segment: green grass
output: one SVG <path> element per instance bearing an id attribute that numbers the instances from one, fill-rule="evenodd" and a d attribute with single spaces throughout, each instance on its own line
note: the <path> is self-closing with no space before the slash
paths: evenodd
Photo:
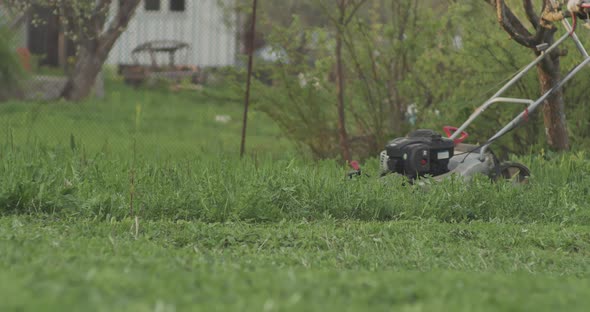
<path id="1" fill-rule="evenodd" d="M 132 161 L 126 158 L 108 157 L 103 154 L 88 155 L 84 153 L 68 150 L 38 148 L 5 153 L 0 159 L 0 213 L 15 214 L 57 213 L 62 215 L 106 219 L 113 218 L 122 219 L 129 215 L 131 191 L 134 196 L 133 204 L 141 217 L 150 220 L 196 220 L 208 222 L 242 221 L 253 222 L 276 222 L 282 220 L 316 220 L 328 217 L 345 220 L 381 221 L 400 220 L 433 220 L 452 223 L 476 221 L 514 223 L 554 223 L 590 225 L 590 211 L 588 201 L 590 189 L 590 163 L 583 154 L 566 155 L 550 160 L 535 158 L 524 159 L 534 174 L 529 185 L 514 187 L 508 183 L 493 184 L 485 177 L 468 184 L 455 180 L 432 184 L 425 188 L 420 186 L 403 186 L 404 181 L 392 175 L 382 179 L 372 177 L 350 180 L 344 178 L 346 169 L 331 161 L 310 163 L 300 160 L 267 160 L 263 158 L 241 160 L 221 155 L 196 155 L 191 159 L 156 161 L 150 159 L 137 161 L 133 166 L 133 186 L 131 182 Z M 375 162 L 368 164 L 367 172 L 371 173 Z"/>
<path id="2" fill-rule="evenodd" d="M 0 103 L 0 141 L 17 147 L 37 145 L 70 147 L 73 143 L 79 148 L 93 154 L 99 152 L 120 156 L 131 154 L 134 139 L 136 139 L 138 155 L 148 158 L 191 157 L 198 154 L 224 153 L 237 155 L 239 152 L 243 110 L 241 101 L 237 101 L 220 89 L 208 89 L 204 91 L 185 91 L 173 93 L 162 87 L 135 89 L 123 85 L 117 81 L 107 80 L 107 96 L 103 99 L 93 99 L 75 104 L 64 102 L 10 102 Z M 293 145 L 283 137 L 275 124 L 264 115 L 253 110 L 249 115 L 247 150 L 250 155 L 262 154 L 280 157 L 285 154 L 293 154 Z M 231 121 L 225 125 L 214 120 L 217 115 L 227 115 L 231 117 Z"/>
<path id="3" fill-rule="evenodd" d="M 209 89 L 199 92 L 170 93 L 160 89 L 136 91 L 110 81 L 107 98 L 79 103 L 3 103 L 0 108 L 0 311 L 61 311 L 65 310 L 124 311 L 246 310 L 250 311 L 317 310 L 337 311 L 392 310 L 412 311 L 585 310 L 588 305 L 590 257 L 590 162 L 585 152 L 543 157 L 533 156 L 519 159 L 532 168 L 531 184 L 519 187 L 478 178 L 468 185 L 454 179 L 421 187 L 407 185 L 398 177 L 376 178 L 376 160 L 364 164 L 371 177 L 351 180 L 344 179 L 347 169 L 334 161 L 311 162 L 298 153 L 265 116 L 252 113 L 248 158 L 238 159 L 241 107 L 221 90 Z M 229 114 L 233 121 L 225 125 L 214 122 L 215 115 Z"/>
<path id="4" fill-rule="evenodd" d="M 325 220 L 320 222 L 285 222 L 263 225 L 236 223 L 215 224 L 196 222 L 141 222 L 137 237 L 131 221 L 105 222 L 82 219 L 64 220 L 30 217 L 8 217 L 0 220 L 0 237 L 3 251 L 0 255 L 1 310 L 89 310 L 93 311 L 202 310 L 300 311 L 319 310 L 339 311 L 380 310 L 430 311 L 519 310 L 551 311 L 558 310 L 584 311 L 590 302 L 587 294 L 590 290 L 587 275 L 590 252 L 589 227 L 567 226 L 516 225 L 477 223 L 458 225 L 429 222 L 398 222 L 376 223 Z"/>

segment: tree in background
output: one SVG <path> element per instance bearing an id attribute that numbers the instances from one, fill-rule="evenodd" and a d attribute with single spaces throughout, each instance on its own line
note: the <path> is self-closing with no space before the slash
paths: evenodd
<path id="1" fill-rule="evenodd" d="M 433 46 L 435 16 L 430 1 L 404 0 L 400 1 L 383 0 L 379 1 L 356 1 L 352 2 L 326 1 L 316 2 L 323 18 L 303 18 L 307 11 L 292 12 L 294 17 L 288 25 L 267 16 L 266 39 L 271 48 L 283 56 L 279 60 L 264 67 L 257 63 L 259 71 L 269 71 L 272 76 L 272 86 L 257 85 L 258 91 L 254 92 L 256 107 L 264 111 L 282 127 L 286 135 L 302 145 L 308 147 L 316 158 L 340 157 L 345 160 L 350 159 L 350 154 L 361 158 L 373 156 L 380 151 L 388 140 L 395 136 L 404 135 L 409 127 L 405 117 L 406 110 L 412 103 L 412 94 L 426 91 L 420 87 L 407 87 L 414 77 L 413 73 L 418 57 Z"/>
<path id="2" fill-rule="evenodd" d="M 4 100 L 11 96 L 13 96 L 19 92 L 19 82 L 23 74 L 23 71 L 16 54 L 14 50 L 14 47 L 11 42 L 11 37 L 6 26 L 0 25 L 0 100 Z"/>
<path id="3" fill-rule="evenodd" d="M 113 4 L 113 0 L 3 0 L 4 4 L 21 12 L 26 12 L 33 6 L 49 7 L 59 18 L 64 32 L 78 47 L 74 69 L 69 75 L 67 84 L 61 94 L 65 99 L 76 101 L 86 98 L 90 93 L 98 75 L 112 48 L 120 36 L 124 32 L 133 16 L 141 0 L 119 0 L 115 16 L 109 16 L 110 9 Z"/>
<path id="4" fill-rule="evenodd" d="M 437 23 L 434 23 L 436 14 L 429 1 L 404 0 L 400 1 L 384 1 L 371 2 L 363 13 L 363 18 L 357 18 L 346 28 L 345 41 L 348 69 L 352 78 L 350 82 L 353 105 L 349 108 L 361 138 L 368 142 L 368 150 L 373 154 L 379 152 L 391 137 L 404 135 L 413 125 L 411 120 L 416 116 L 407 116 L 408 109 L 412 110 L 416 105 L 415 97 L 427 98 L 430 91 L 416 72 L 420 56 L 435 48 Z"/>
<path id="5" fill-rule="evenodd" d="M 438 129 L 444 125 L 459 126 L 470 116 L 475 108 L 484 102 L 501 87 L 503 83 L 523 67 L 532 57 L 529 52 L 517 45 L 503 32 L 498 30 L 499 26 L 495 17 L 489 14 L 488 5 L 480 0 L 465 0 L 451 5 L 440 12 L 435 12 L 437 18 L 424 28 L 429 31 L 420 33 L 420 41 L 413 44 L 423 48 L 414 63 L 413 69 L 400 89 L 400 93 L 414 102 L 419 110 L 416 122 L 420 127 Z M 494 151 L 500 154 L 530 152 L 532 147 L 542 148 L 543 124 L 534 114 L 518 131 L 513 131 L 495 144 Z M 473 139 L 482 142 L 493 135 L 516 115 L 522 111 L 522 107 L 515 105 L 500 105 L 486 111 L 486 113 L 467 129 Z M 521 98 L 532 98 L 538 95 L 538 80 L 532 72 L 517 83 L 506 96 Z"/>
<path id="6" fill-rule="evenodd" d="M 554 0 L 544 0 L 540 10 L 536 9 L 531 0 L 521 0 L 528 22 L 532 27 L 533 31 L 529 31 L 522 19 L 518 18 L 511 7 L 503 0 L 484 0 L 495 7 L 498 21 L 502 27 L 510 36 L 517 43 L 532 50 L 535 55 L 539 55 L 544 52 L 536 47 L 545 43 L 550 45 L 554 43 L 554 38 L 557 28 L 554 24 L 554 15 L 558 13 L 558 7 L 554 7 Z M 565 113 L 564 96 L 562 90 L 556 90 L 544 103 L 543 112 L 548 144 L 555 150 L 569 150 L 569 141 Z M 538 76 L 541 88 L 541 95 L 552 89 L 561 79 L 561 71 L 560 58 L 563 52 L 556 49 L 537 66 Z"/>
<path id="7" fill-rule="evenodd" d="M 352 161 L 348 136 L 346 127 L 345 106 L 345 83 L 343 57 L 343 47 L 344 33 L 352 20 L 356 17 L 356 13 L 367 0 L 336 0 L 337 13 L 333 16 L 329 7 L 324 3 L 320 1 L 326 15 L 332 23 L 335 29 L 336 36 L 335 43 L 336 71 L 336 86 L 337 100 L 338 122 L 338 128 L 340 147 L 343 160 L 348 162 Z"/>
<path id="8" fill-rule="evenodd" d="M 459 125 L 509 78 L 537 55 L 517 44 L 499 28 L 496 14 L 489 14 L 490 1 L 472 0 L 443 2 L 434 0 L 372 0 L 361 6 L 342 33 L 342 60 L 344 77 L 348 143 L 354 158 L 374 157 L 389 139 L 403 135 L 418 127 L 438 129 L 444 125 Z M 293 10 L 281 13 L 276 2 L 262 2 L 260 30 L 265 36 L 265 44 L 282 56 L 275 62 L 257 62 L 258 73 L 271 78 L 263 83 L 258 80 L 254 94 L 254 108 L 263 111 L 279 124 L 284 134 L 318 158 L 342 157 L 338 130 L 336 62 L 336 34 L 334 24 L 321 5 L 331 8 L 330 14 L 337 16 L 337 1 L 311 1 L 294 2 Z M 589 144 L 590 122 L 584 104 L 590 71 L 584 71 L 565 87 L 562 96 L 566 96 L 572 144 Z M 520 128 L 496 143 L 494 150 L 502 154 L 531 152 L 533 148 L 538 151 L 550 145 L 544 141 L 544 118 L 535 118 L 536 114 Z M 488 112 L 468 129 L 474 139 L 485 140 L 506 124 L 522 108 L 517 106 L 501 106 Z M 520 98 L 533 98 L 539 95 L 539 74 L 530 73 L 505 95 Z M 557 60 L 560 66 L 567 67 L 573 63 L 573 57 Z M 527 16 L 520 5 L 513 14 Z M 407 116 L 415 107 L 418 112 L 415 116 Z M 285 6 L 289 7 L 291 2 L 286 0 Z"/>

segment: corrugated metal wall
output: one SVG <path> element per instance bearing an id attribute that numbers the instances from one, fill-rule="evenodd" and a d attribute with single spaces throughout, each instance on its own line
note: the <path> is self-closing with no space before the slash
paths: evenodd
<path id="1" fill-rule="evenodd" d="M 113 65 L 122 63 L 127 64 L 132 63 L 131 51 L 138 45 L 153 40 L 177 40 L 185 42 L 191 46 L 190 50 L 178 53 L 176 58 L 177 64 L 195 65 L 204 67 L 211 66 L 221 66 L 234 65 L 236 58 L 236 40 L 235 25 L 228 25 L 227 18 L 217 0 L 185 0 L 185 12 L 174 12 L 170 10 L 170 0 L 161 0 L 160 11 L 146 11 L 143 1 L 128 28 L 119 39 L 109 56 L 107 63 Z M 163 55 L 157 60 L 163 64 L 167 64 L 168 58 Z M 111 9 L 111 16 L 116 13 L 118 1 L 114 1 L 115 5 Z M 140 61 L 147 61 L 147 58 Z"/>

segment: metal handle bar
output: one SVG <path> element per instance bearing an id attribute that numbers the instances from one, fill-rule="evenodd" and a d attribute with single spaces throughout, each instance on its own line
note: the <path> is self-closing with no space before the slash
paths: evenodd
<path id="1" fill-rule="evenodd" d="M 508 124 L 488 140 L 482 147 L 480 151 L 480 159 L 484 159 L 484 155 L 485 151 L 490 144 L 498 138 L 515 128 L 519 123 L 528 118 L 528 114 L 536 110 L 540 104 L 544 102 L 552 93 L 558 90 L 584 67 L 590 63 L 590 56 L 576 34 L 574 29 L 565 18 L 562 22 L 567 32 L 554 43 L 546 49 L 532 62 L 519 72 L 496 93 L 479 107 L 472 114 L 453 134 L 450 138 L 455 139 L 487 109 L 493 104 L 503 102 L 510 103 L 527 104 L 528 106 L 526 110 L 522 112 Z M 568 39 L 569 37 L 575 42 L 576 46 L 585 59 L 569 73 L 555 86 L 535 101 L 531 99 L 518 99 L 501 97 L 504 93 L 521 79 L 533 68 L 542 61 L 555 49 Z"/>
<path id="2" fill-rule="evenodd" d="M 569 34 L 565 34 L 560 38 L 551 46 L 543 53 L 539 56 L 531 63 L 522 70 L 507 83 L 495 94 L 472 114 L 467 121 L 466 121 L 459 127 L 457 132 L 450 138 L 453 139 L 463 131 L 478 117 L 492 104 L 495 103 L 494 100 L 499 97 L 503 94 L 519 80 L 523 77 L 533 68 L 539 63 L 546 57 L 570 36 Z"/>
<path id="3" fill-rule="evenodd" d="M 515 127 L 522 121 L 526 119 L 527 115 L 532 112 L 550 96 L 552 95 L 552 93 L 560 89 L 579 72 L 587 65 L 590 64 L 590 57 L 587 57 L 571 71 L 556 85 L 539 98 L 538 100 L 528 106 L 527 110 L 521 113 L 500 131 L 487 141 L 491 142 L 483 145 L 481 151 L 481 155 L 482 159 L 485 151 L 489 145 L 493 141 L 510 131 Z"/>

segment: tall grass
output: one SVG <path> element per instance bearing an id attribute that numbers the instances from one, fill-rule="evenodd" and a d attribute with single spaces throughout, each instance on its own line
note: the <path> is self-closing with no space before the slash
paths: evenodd
<path id="1" fill-rule="evenodd" d="M 220 154 L 159 162 L 138 158 L 134 166 L 134 203 L 141 218 L 152 220 L 199 220 L 209 222 L 236 220 L 255 222 L 286 220 L 313 220 L 330 218 L 361 220 L 435 220 L 443 222 L 466 222 L 477 220 L 492 222 L 534 222 L 545 223 L 590 224 L 590 206 L 588 202 L 590 186 L 590 163 L 583 153 L 560 156 L 551 160 L 533 157 L 523 160 L 531 166 L 534 175 L 529 186 L 514 187 L 507 183 L 494 184 L 482 177 L 469 184 L 456 180 L 432 184 L 427 188 L 403 185 L 403 179 L 393 176 L 381 179 L 368 177 L 354 180 L 344 179 L 345 169 L 331 161 L 308 163 L 301 161 L 250 159 L 243 161 Z M 102 218 L 125 218 L 129 212 L 129 169 L 133 159 L 108 157 L 103 154 L 88 155 L 81 151 L 36 147 L 13 152 L 6 146 L 0 159 L 0 214 L 25 214 L 44 213 Z"/>
<path id="2" fill-rule="evenodd" d="M 531 166 L 534 175 L 530 185 L 516 188 L 504 183 L 493 184 L 483 177 L 469 184 L 453 180 L 423 188 L 405 185 L 400 177 L 345 179 L 346 169 L 334 161 L 306 162 L 302 156 L 293 154 L 293 145 L 281 138 L 278 128 L 262 115 L 253 114 L 249 142 L 252 153 L 243 161 L 238 160 L 240 104 L 212 99 L 207 93 L 171 93 L 157 90 L 139 92 L 110 81 L 110 92 L 104 101 L 90 100 L 80 104 L 8 102 L 0 106 L 0 214 L 47 214 L 122 219 L 130 216 L 151 220 L 198 220 L 209 222 L 236 220 L 258 222 L 284 220 L 314 220 L 327 218 L 361 220 L 436 220 L 444 222 L 468 222 L 474 220 L 494 222 L 528 222 L 590 224 L 590 206 L 587 202 L 590 185 L 590 163 L 585 153 L 573 153 L 546 160 L 542 157 L 530 157 L 521 161 Z M 214 122 L 218 113 L 236 117 L 225 125 Z M 367 170 L 376 169 L 376 163 L 370 163 Z"/>

